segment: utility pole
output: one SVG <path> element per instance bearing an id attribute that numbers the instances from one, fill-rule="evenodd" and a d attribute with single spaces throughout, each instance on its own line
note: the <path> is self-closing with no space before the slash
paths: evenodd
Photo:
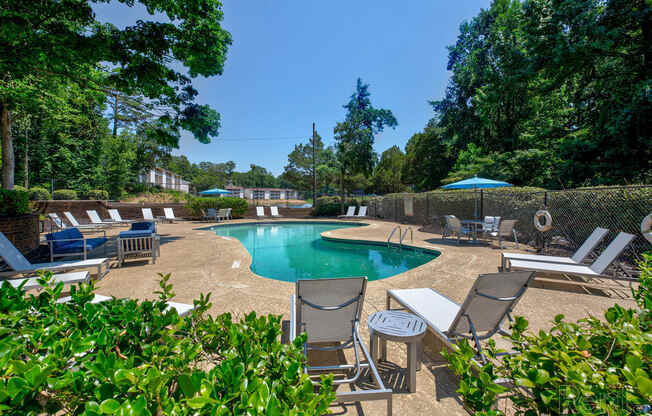
<path id="1" fill-rule="evenodd" d="M 312 162 L 313 184 L 313 207 L 317 206 L 316 205 L 317 195 L 317 191 L 316 168 L 315 150 L 316 142 L 316 133 L 315 124 L 313 121 L 312 128 L 313 132 L 312 137 Z"/>

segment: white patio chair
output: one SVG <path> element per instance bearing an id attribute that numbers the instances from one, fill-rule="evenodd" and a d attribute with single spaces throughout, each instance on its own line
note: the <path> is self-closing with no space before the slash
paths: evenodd
<path id="1" fill-rule="evenodd" d="M 459 305 L 431 288 L 399 289 L 387 290 L 387 308 L 391 310 L 391 301 L 394 300 L 406 309 L 423 319 L 431 332 L 450 349 L 457 338 L 461 337 L 473 340 L 478 353 L 476 357 L 486 363 L 486 358 L 483 353 L 480 341 L 489 338 L 499 332 L 507 335 L 507 331 L 501 325 L 506 318 L 511 321 L 511 312 L 522 296 L 534 277 L 535 272 L 512 272 L 479 275 L 463 303 Z"/>
<path id="2" fill-rule="evenodd" d="M 256 214 L 257 218 L 266 218 L 266 216 L 264 212 L 264 207 L 262 206 L 257 206 L 256 209 Z"/>
<path id="3" fill-rule="evenodd" d="M 366 346 L 359 333 L 359 328 L 367 281 L 366 277 L 301 280 L 296 281 L 296 295 L 291 297 L 290 341 L 294 340 L 298 333 L 306 331 L 308 340 L 304 346 L 304 352 L 307 359 L 310 351 L 326 351 L 335 352 L 354 348 L 355 363 L 351 364 L 333 365 L 312 365 L 308 362 L 304 370 L 309 376 L 316 373 L 331 372 L 338 377 L 334 378 L 333 385 L 353 384 L 358 380 L 364 368 L 368 369 L 373 381 L 374 389 L 344 391 L 337 389 L 335 402 L 358 402 L 364 400 L 387 400 L 387 415 L 392 414 L 392 390 L 385 387 Z M 319 384 L 313 380 L 314 385 Z"/>
<path id="4" fill-rule="evenodd" d="M 225 208 L 221 208 L 223 209 L 219 209 L 216 214 L 216 220 L 219 221 L 226 220 L 227 218 L 227 209 Z"/>
<path id="5" fill-rule="evenodd" d="M 226 211 L 226 220 L 231 220 L 232 218 L 231 214 L 232 212 L 232 208 L 227 208 Z"/>
<path id="6" fill-rule="evenodd" d="M 109 209 L 108 211 L 111 218 L 114 222 L 118 223 L 129 224 L 135 221 L 133 220 L 123 220 L 118 210 L 116 209 Z"/>
<path id="7" fill-rule="evenodd" d="M 347 209 L 347 213 L 344 215 L 337 216 L 342 218 L 345 217 L 353 217 L 355 214 L 356 206 L 349 206 Z"/>
<path id="8" fill-rule="evenodd" d="M 608 232 L 608 229 L 597 227 L 571 257 L 552 256 L 518 253 L 501 253 L 501 270 L 506 267 L 506 262 L 513 260 L 536 261 L 551 263 L 574 264 L 581 264 L 591 253 L 600 242 L 604 239 Z"/>
<path id="9" fill-rule="evenodd" d="M 276 206 L 271 206 L 270 209 L 271 217 L 276 218 L 280 218 L 283 216 L 279 214 L 278 207 Z"/>
<path id="10" fill-rule="evenodd" d="M 358 215 L 357 213 L 356 217 L 366 217 L 367 207 L 368 206 L 360 206 L 358 210 Z"/>
<path id="11" fill-rule="evenodd" d="M 482 232 L 486 234 L 488 234 L 492 232 L 498 231 L 498 229 L 501 217 L 497 216 L 485 216 L 484 219 L 482 226 Z"/>
<path id="12" fill-rule="evenodd" d="M 89 259 L 77 261 L 64 261 L 32 264 L 21 253 L 7 238 L 1 231 L 0 233 L 0 255 L 13 271 L 7 272 L 1 272 L 0 276 L 26 275 L 33 274 L 38 270 L 63 271 L 83 269 L 97 269 L 96 280 L 102 277 L 109 271 L 109 259 L 105 258 Z"/>
<path id="13" fill-rule="evenodd" d="M 549 263 L 541 261 L 532 261 L 514 260 L 506 259 L 506 270 L 525 270 L 552 275 L 569 276 L 575 276 L 591 278 L 597 278 L 601 277 L 608 278 L 613 278 L 616 276 L 609 276 L 604 273 L 609 266 L 615 261 L 636 236 L 621 231 L 617 236 L 597 258 L 591 265 L 566 264 L 556 263 Z"/>

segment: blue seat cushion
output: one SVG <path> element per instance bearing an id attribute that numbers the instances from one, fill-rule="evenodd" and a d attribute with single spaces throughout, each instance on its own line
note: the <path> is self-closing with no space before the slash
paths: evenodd
<path id="1" fill-rule="evenodd" d="M 129 231 L 120 232 L 120 238 L 148 237 L 156 233 L 156 231 L 154 222 L 137 222 L 131 224 L 131 227 Z"/>
<path id="2" fill-rule="evenodd" d="M 154 233 L 148 230 L 136 230 L 130 231 L 132 230 L 128 231 L 124 231 L 120 232 L 119 237 L 122 238 L 126 238 L 145 237 L 150 237 Z"/>
<path id="3" fill-rule="evenodd" d="M 60 250 L 64 250 L 68 245 L 78 243 L 82 244 L 83 235 L 78 229 L 74 228 L 69 228 L 62 231 L 47 234 L 45 238 L 49 241 L 53 241 L 53 250 L 58 253 Z M 63 240 L 79 240 L 77 241 L 61 241 Z"/>
<path id="4" fill-rule="evenodd" d="M 83 252 L 84 244 L 84 240 L 77 240 L 68 242 L 54 243 L 53 250 L 55 254 L 79 253 Z M 89 251 L 101 246 L 107 241 L 107 238 L 101 237 L 93 238 L 86 239 L 86 250 Z"/>

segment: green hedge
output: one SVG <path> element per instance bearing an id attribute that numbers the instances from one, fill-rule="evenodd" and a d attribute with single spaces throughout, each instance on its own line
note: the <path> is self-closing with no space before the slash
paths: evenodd
<path id="1" fill-rule="evenodd" d="M 247 201 L 241 198 L 231 197 L 219 197 L 215 198 L 201 197 L 191 197 L 185 207 L 193 217 L 201 217 L 207 208 L 213 208 L 217 209 L 228 208 L 232 208 L 232 218 L 243 218 L 248 209 L 248 205 Z"/>
<path id="2" fill-rule="evenodd" d="M 325 196 L 318 198 L 312 213 L 313 216 L 335 216 L 344 214 L 341 210 L 341 206 L 340 197 L 336 196 Z M 364 200 L 363 198 L 346 198 L 344 205 L 346 210 L 348 206 L 354 205 L 358 207 L 363 204 Z"/>
<path id="3" fill-rule="evenodd" d="M 0 188 L 0 217 L 11 217 L 23 215 L 30 213 L 31 211 L 29 207 L 29 196 L 26 191 L 18 190 L 9 190 Z"/>
<path id="4" fill-rule="evenodd" d="M 33 187 L 29 189 L 29 199 L 32 200 L 51 200 L 52 198 L 50 192 L 44 188 L 40 187 Z"/>
<path id="5" fill-rule="evenodd" d="M 528 321 L 517 316 L 512 325 L 511 347 L 517 354 L 505 356 L 502 360 L 496 358 L 495 342 L 490 341 L 488 351 L 493 362 L 479 367 L 472 359 L 476 352 L 465 339 L 459 342 L 452 353 L 443 352 L 454 372 L 461 377 L 459 392 L 467 406 L 479 416 L 502 416 L 504 412 L 495 409 L 500 394 L 514 407 L 509 414 L 530 415 L 564 415 L 568 414 L 595 415 L 620 415 L 649 414 L 649 406 L 652 400 L 652 253 L 650 251 L 639 265 L 641 270 L 640 287 L 631 289 L 637 308 L 628 309 L 616 304 L 605 312 L 603 319 L 589 316 L 576 322 L 566 322 L 561 314 L 554 318 L 551 331 L 528 332 Z"/>
<path id="6" fill-rule="evenodd" d="M 65 189 L 59 189 L 54 191 L 52 196 L 54 200 L 74 200 L 78 199 L 77 193 L 75 190 Z"/>
<path id="7" fill-rule="evenodd" d="M 109 195 L 108 191 L 96 189 L 93 189 L 88 191 L 86 196 L 88 200 L 107 200 L 109 199 Z"/>
<path id="8" fill-rule="evenodd" d="M 63 289 L 62 283 L 55 287 L 49 284 L 52 274 L 48 273 L 39 280 L 46 287 L 37 295 L 28 295 L 5 281 L 0 288 L 0 326 L 2 330 L 0 365 L 1 372 L 0 409 L 3 414 L 26 415 L 50 414 L 99 415 L 297 415 L 315 416 L 327 413 L 329 404 L 335 397 L 332 388 L 332 376 L 323 377 L 318 394 L 302 368 L 304 334 L 292 344 L 285 345 L 280 342 L 281 328 L 279 316 L 257 316 L 252 312 L 235 323 L 229 313 L 213 317 L 208 312 L 210 294 L 195 301 L 196 310 L 183 319 L 172 309 L 168 311 L 166 302 L 174 296 L 168 283 L 169 275 L 162 276 L 158 301 L 142 301 L 118 299 L 92 304 L 93 286 L 84 284 L 71 288 L 72 302 L 56 303 Z"/>

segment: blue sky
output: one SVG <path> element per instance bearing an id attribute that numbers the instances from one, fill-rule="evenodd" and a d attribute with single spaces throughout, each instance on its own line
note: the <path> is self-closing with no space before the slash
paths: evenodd
<path id="1" fill-rule="evenodd" d="M 219 136 L 209 144 L 201 144 L 185 133 L 175 154 L 185 154 L 191 162 L 209 161 L 214 162 L 235 161 L 238 172 L 248 170 L 251 163 L 263 166 L 277 175 L 281 173 L 293 146 L 310 137 L 313 121 L 326 144 L 333 143 L 333 127 L 346 116 L 343 106 L 353 92 L 358 76 L 370 85 L 371 98 L 374 106 L 392 110 L 399 124 L 395 129 L 388 129 L 376 138 L 375 148 L 379 153 L 395 144 L 403 148 L 411 135 L 421 130 L 434 113 L 427 101 L 443 96 L 448 78 L 446 46 L 455 42 L 460 23 L 470 19 L 489 4 L 489 0 L 412 0 L 403 2 L 379 0 L 283 1 L 224 0 L 224 26 L 233 38 L 223 76 L 195 79 L 193 84 L 199 92 L 198 102 L 209 105 L 221 113 L 222 125 Z M 107 5 L 101 4 L 96 7 L 98 18 L 120 26 L 129 25 L 138 19 L 151 20 L 142 7 L 129 8 L 113 2 Z"/>

